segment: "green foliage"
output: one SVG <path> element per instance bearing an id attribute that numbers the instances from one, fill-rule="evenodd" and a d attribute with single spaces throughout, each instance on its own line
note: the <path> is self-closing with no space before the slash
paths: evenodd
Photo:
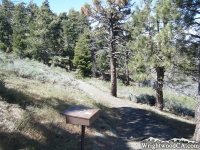
<path id="1" fill-rule="evenodd" d="M 88 18 L 83 15 L 80 14 L 80 12 L 73 10 L 75 9 L 70 9 L 66 19 L 62 21 L 63 35 L 63 39 L 66 46 L 64 49 L 63 54 L 64 56 L 68 56 L 69 58 L 70 71 L 73 68 L 72 61 L 74 58 L 74 53 L 76 45 L 76 44 L 80 35 L 84 33 L 84 28 L 89 28 L 89 22 Z"/>
<path id="2" fill-rule="evenodd" d="M 12 42 L 12 32 L 13 34 L 12 25 L 13 22 L 12 19 L 13 16 L 12 11 L 14 8 L 14 3 L 8 0 L 2 0 L 2 4 L 0 8 L 0 42 L 4 44 L 5 47 L 6 45 L 6 48 L 10 48 L 11 49 L 12 44 L 11 40 Z M 10 51 L 7 49 L 3 50 L 6 51 Z"/>
<path id="3" fill-rule="evenodd" d="M 194 98 L 183 96 L 178 95 L 174 93 L 171 93 L 166 91 L 167 93 L 164 99 L 164 110 L 170 112 L 179 116 L 185 116 L 194 117 L 195 111 L 195 106 L 196 100 L 194 100 Z M 156 97 L 152 95 L 146 94 L 141 94 L 138 96 L 133 97 L 132 93 L 130 96 L 130 99 L 137 103 L 146 104 L 151 106 L 155 106 L 156 101 Z"/>
<path id="4" fill-rule="evenodd" d="M 128 28 L 131 33 L 132 41 L 128 44 L 133 52 L 133 56 L 131 58 L 132 61 L 129 68 L 131 68 L 133 73 L 133 79 L 142 80 L 140 81 L 146 80 L 156 75 L 157 81 L 157 86 L 156 90 L 157 94 L 157 105 L 161 111 L 163 104 L 163 98 L 162 89 L 164 81 L 165 74 L 181 73 L 181 67 L 185 69 L 188 64 L 189 60 L 187 56 L 182 52 L 181 42 L 186 37 L 182 34 L 185 32 L 177 20 L 181 20 L 181 13 L 178 8 L 174 1 L 170 0 L 160 0 L 156 1 L 155 6 L 152 6 L 152 0 L 147 0 L 141 8 L 137 8 L 132 17 L 132 21 Z M 173 81 L 179 76 L 175 76 Z"/>
<path id="5" fill-rule="evenodd" d="M 121 44 L 117 44 L 124 40 L 125 36 L 124 33 L 126 32 L 124 29 L 124 22 L 129 19 L 128 18 L 131 12 L 131 1 L 127 0 L 113 1 L 114 2 L 106 1 L 104 4 L 103 2 L 98 0 L 94 0 L 92 6 L 88 5 L 90 4 L 85 3 L 85 5 L 81 7 L 81 12 L 86 16 L 90 16 L 93 20 L 97 22 L 97 24 L 96 29 L 100 28 L 105 31 L 106 31 L 105 37 L 107 38 L 107 45 L 106 49 L 109 50 L 110 62 L 110 68 L 111 90 L 110 94 L 116 97 L 117 95 L 117 79 L 116 81 L 117 73 L 116 69 L 117 67 L 117 55 L 116 55 L 118 48 L 117 50 L 118 45 L 123 45 Z"/>
<path id="6" fill-rule="evenodd" d="M 66 13 L 62 13 L 58 16 L 51 11 L 50 6 L 48 0 L 45 0 L 40 7 L 31 1 L 26 8 L 26 4 L 22 2 L 15 5 L 11 1 L 7 0 L 3 0 L 0 9 L 0 49 L 3 51 L 9 51 L 13 48 L 16 53 L 23 58 L 27 57 L 37 59 L 35 60 L 43 61 L 43 63 L 49 65 L 50 58 L 56 55 L 64 58 L 68 57 L 69 58 L 65 64 L 69 64 L 70 70 L 73 68 L 72 62 L 74 55 L 74 50 L 80 34 L 84 32 L 84 27 L 89 27 L 89 23 L 88 18 L 80 14 L 79 12 L 72 9 L 70 10 L 68 16 Z"/>
<path id="7" fill-rule="evenodd" d="M 86 77 L 90 75 L 91 73 L 91 69 L 92 65 L 91 60 L 91 53 L 90 49 L 89 44 L 91 40 L 89 34 L 89 30 L 87 29 L 85 29 L 84 34 L 83 34 L 80 36 L 76 45 L 74 59 L 73 61 L 76 66 L 79 70 L 79 74 L 80 72 L 81 76 Z"/>
<path id="8" fill-rule="evenodd" d="M 195 107 L 194 105 L 196 101 L 192 99 L 191 99 L 184 97 L 178 99 L 180 100 L 174 99 L 175 97 L 172 99 L 167 99 L 169 98 L 164 99 L 165 101 L 164 100 L 164 105 L 165 109 L 177 115 L 182 116 L 187 116 L 194 117 L 195 115 Z"/>
<path id="9" fill-rule="evenodd" d="M 142 95 L 136 96 L 135 101 L 137 103 L 147 104 L 151 106 L 154 106 L 156 102 L 156 97 L 152 95 L 144 94 L 140 94 Z"/>
<path id="10" fill-rule="evenodd" d="M 6 45 L 0 41 L 0 51 L 5 51 L 6 49 Z"/>
<path id="11" fill-rule="evenodd" d="M 27 36 L 27 52 L 33 56 L 34 57 L 36 49 L 34 47 L 35 40 L 35 36 L 34 32 L 36 29 L 36 28 L 35 24 L 36 20 L 39 10 L 39 8 L 35 3 L 31 2 L 27 5 L 26 11 L 27 9 L 27 23 L 28 29 L 27 33 L 28 31 Z"/>
<path id="12" fill-rule="evenodd" d="M 48 0 L 45 0 L 40 8 L 34 23 L 35 27 L 34 34 L 34 43 L 32 43 L 33 47 L 35 50 L 35 54 L 37 59 L 42 60 L 46 64 L 48 64 L 48 58 L 47 53 L 49 53 L 53 51 L 52 46 L 53 42 L 52 41 L 52 37 L 51 39 L 53 32 L 52 34 L 53 29 L 51 28 L 51 24 L 53 20 L 53 14 L 51 10 L 49 5 Z"/>
<path id="13" fill-rule="evenodd" d="M 105 72 L 105 71 L 109 69 L 109 62 L 108 53 L 106 51 L 100 50 L 102 51 L 98 51 L 96 57 L 96 65 L 98 69 L 102 76 Z"/>
<path id="14" fill-rule="evenodd" d="M 179 24 L 175 21 L 180 18 L 180 13 L 177 8 L 171 0 L 165 1 L 157 1 L 156 5 L 154 10 L 152 6 L 151 1 L 147 1 L 147 2 L 142 8 L 135 11 L 132 17 L 132 22 L 129 28 L 131 32 L 132 37 L 133 41 L 128 44 L 132 50 L 134 54 L 132 58 L 131 68 L 134 73 L 150 75 L 149 71 L 158 67 L 164 67 L 166 72 L 177 71 L 177 66 L 183 65 L 187 58 L 180 54 L 181 50 L 177 43 L 181 41 L 183 30 L 179 26 Z M 141 80 L 144 80 L 146 78 L 145 75 L 141 75 Z M 135 77 L 138 79 L 140 78 Z"/>
<path id="15" fill-rule="evenodd" d="M 14 20 L 13 29 L 13 43 L 14 51 L 19 55 L 22 57 L 24 57 L 25 51 L 27 47 L 26 37 L 27 31 L 27 24 L 26 20 L 27 22 L 26 15 L 27 14 L 26 11 L 25 5 L 24 3 L 20 3 L 16 5 L 15 8 L 13 22 Z"/>

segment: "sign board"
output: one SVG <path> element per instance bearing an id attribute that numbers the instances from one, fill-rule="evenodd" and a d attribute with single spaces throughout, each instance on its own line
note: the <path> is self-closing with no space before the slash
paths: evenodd
<path id="1" fill-rule="evenodd" d="M 75 106 L 72 106 L 65 110 L 60 114 L 62 114 L 66 116 L 66 123 L 74 124 L 79 125 L 90 126 L 99 116 L 99 109 L 95 109 L 82 106 L 78 106 L 74 105 Z"/>

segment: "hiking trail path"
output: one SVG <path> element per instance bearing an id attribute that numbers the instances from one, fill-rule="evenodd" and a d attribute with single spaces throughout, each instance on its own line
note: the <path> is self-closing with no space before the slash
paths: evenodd
<path id="1" fill-rule="evenodd" d="M 151 137 L 156 138 L 160 140 L 170 140 L 177 137 L 178 132 L 174 129 L 169 127 L 164 123 L 160 121 L 156 120 L 156 118 L 152 118 L 148 111 L 142 109 L 137 106 L 133 102 L 115 97 L 111 96 L 109 92 L 102 91 L 94 86 L 80 80 L 78 80 L 79 83 L 78 88 L 80 89 L 90 96 L 98 102 L 100 102 L 105 103 L 109 105 L 110 109 L 112 109 L 118 118 L 121 118 L 121 123 L 119 127 L 118 125 L 115 129 L 117 133 L 117 137 L 120 138 L 123 143 L 122 146 L 117 146 L 118 148 L 116 149 L 127 150 L 138 150 L 142 149 L 141 144 L 140 142 Z"/>

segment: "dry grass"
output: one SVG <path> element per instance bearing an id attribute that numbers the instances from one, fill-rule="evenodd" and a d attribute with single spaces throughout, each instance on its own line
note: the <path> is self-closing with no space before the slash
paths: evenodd
<path id="1" fill-rule="evenodd" d="M 194 97 L 192 97 L 181 95 L 172 91 L 168 89 L 164 89 L 164 110 L 165 112 L 169 112 L 168 115 L 175 114 L 179 119 L 181 115 L 182 118 L 188 119 L 193 121 L 194 119 L 194 114 L 196 106 L 196 101 L 198 100 Z M 147 100 L 148 101 L 150 101 L 150 98 L 153 98 L 155 101 L 155 90 L 154 90 L 150 87 L 127 86 L 123 85 L 120 80 L 118 80 L 118 88 L 117 86 L 118 97 L 121 97 L 119 98 L 130 100 L 137 103 L 141 102 L 145 104 L 148 104 Z M 102 90 L 103 91 L 109 91 L 110 82 L 100 80 L 92 78 L 93 79 L 87 78 L 89 79 L 85 79 L 86 82 Z M 146 107 L 151 108 L 146 105 L 143 106 Z"/>
<path id="2" fill-rule="evenodd" d="M 37 62 L 27 59 L 26 61 L 18 59 L 11 55 L 0 53 L 0 76 L 2 80 L 0 82 L 0 101 L 1 105 L 0 116 L 0 149 L 5 150 L 25 149 L 30 150 L 35 149 L 72 150 L 80 149 L 80 126 L 74 125 L 66 124 L 64 116 L 60 115 L 61 112 L 70 106 L 76 104 L 91 107 L 99 108 L 103 105 L 96 103 L 93 99 L 84 93 L 78 88 L 78 84 L 71 74 L 66 72 L 67 71 L 57 68 L 50 68 Z M 88 139 L 85 145 L 85 149 L 93 149 L 98 146 L 95 139 L 94 141 L 93 132 L 97 133 L 98 128 L 98 124 L 103 124 L 107 120 L 99 118 L 91 127 L 86 130 L 86 139 Z M 104 116 L 108 116 L 103 111 Z"/>
<path id="3" fill-rule="evenodd" d="M 137 103 L 136 104 L 134 100 L 132 100 L 135 106 L 144 110 L 148 111 L 149 115 L 156 120 L 158 120 L 161 122 L 174 129 L 179 133 L 179 137 L 181 138 L 183 137 L 192 138 L 194 131 L 195 126 L 194 119 L 193 117 L 189 116 L 180 116 L 180 114 L 173 113 L 165 109 L 166 110 L 162 112 L 153 107 L 146 104 Z M 148 95 L 153 95 L 152 93 L 156 92 L 153 89 L 146 87 L 141 88 L 132 86 L 126 86 L 120 85 L 118 89 L 118 96 L 127 99 L 129 99 L 128 94 L 133 94 L 131 95 L 139 96 L 143 94 Z M 172 105 L 175 102 L 183 103 L 183 105 L 189 106 L 188 108 L 194 111 L 196 100 L 193 98 L 188 97 L 179 95 L 170 91 L 165 91 L 165 99 L 171 100 Z M 101 81 L 97 79 L 86 79 L 85 81 L 90 84 L 94 86 L 103 90 L 108 91 L 109 87 L 109 82 Z"/>
<path id="4" fill-rule="evenodd" d="M 42 149 L 63 150 L 72 150 L 80 149 L 80 126 L 74 125 L 66 124 L 64 116 L 60 115 L 60 112 L 72 105 L 82 105 L 90 107 L 99 108 L 101 112 L 100 118 L 89 128 L 86 129 L 86 139 L 85 148 L 88 150 L 103 149 L 116 149 L 119 145 L 124 148 L 126 143 L 116 138 L 116 132 L 112 129 L 116 126 L 120 126 L 121 120 L 115 116 L 117 112 L 113 111 L 107 104 L 97 103 L 94 99 L 83 93 L 80 89 L 76 87 L 78 84 L 71 74 L 65 72 L 57 68 L 48 68 L 48 67 L 33 61 L 24 62 L 24 61 L 17 59 L 12 61 L 8 61 L 10 56 L 6 56 L 6 59 L 0 59 L 0 63 L 3 62 L 3 67 L 0 68 L 0 74 L 4 80 L 0 82 L 0 149 L 5 150 L 25 149 L 28 150 Z M 168 113 L 162 112 L 158 112 L 151 107 L 141 104 L 137 104 L 139 108 L 146 109 L 151 116 L 162 121 L 166 120 L 169 124 L 169 125 L 181 132 L 181 135 L 191 135 L 191 131 L 184 132 L 182 129 L 194 126 L 193 122 L 189 121 Z M 95 79 L 89 79 L 90 83 L 103 90 L 107 91 L 109 88 L 109 82 L 100 82 Z M 126 98 L 123 94 L 126 94 L 132 91 L 132 87 L 127 87 L 119 86 L 120 96 Z M 148 88 L 143 90 L 134 88 L 134 93 L 140 94 L 145 93 L 149 93 L 153 92 Z M 181 130 L 178 128 L 180 123 L 182 125 Z"/>
<path id="5" fill-rule="evenodd" d="M 32 80 L 11 76 L 4 80 L 5 84 L 1 85 L 1 89 L 5 92 L 0 91 L 1 101 L 2 107 L 0 116 L 3 122 L 0 125 L 1 129 L 0 136 L 0 143 L 1 149 L 16 149 L 15 146 L 17 146 L 17 149 L 78 149 L 80 145 L 80 126 L 72 125 L 66 125 L 64 116 L 60 115 L 60 112 L 72 105 L 82 105 L 92 107 L 96 107 L 97 105 L 91 98 L 84 94 L 81 94 L 79 90 L 70 88 L 64 88 L 58 84 L 59 85 L 54 85 L 50 83 L 42 83 L 36 80 Z M 96 131 L 96 128 L 87 132 L 89 134 Z"/>

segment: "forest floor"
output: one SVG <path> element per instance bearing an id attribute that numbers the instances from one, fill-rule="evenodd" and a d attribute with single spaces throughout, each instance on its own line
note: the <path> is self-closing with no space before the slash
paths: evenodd
<path id="1" fill-rule="evenodd" d="M 154 108 L 148 107 L 147 105 L 137 104 L 131 101 L 110 96 L 109 91 L 103 91 L 88 83 L 81 80 L 74 79 L 75 84 L 74 89 L 67 89 L 69 85 L 59 86 L 58 84 L 42 83 L 36 80 L 33 80 L 12 76 L 6 78 L 3 84 L 0 85 L 0 96 L 2 96 L 2 101 L 0 98 L 0 150 L 16 150 L 20 149 L 35 150 L 78 150 L 80 147 L 80 126 L 67 124 L 64 117 L 60 115 L 60 112 L 72 105 L 82 105 L 100 109 L 100 116 L 91 126 L 86 128 L 85 147 L 86 150 L 137 150 L 141 149 L 141 141 L 145 140 L 151 137 L 161 140 L 170 140 L 174 138 L 182 138 L 191 139 L 196 125 L 192 122 L 180 117 L 163 112 L 160 112 Z"/>
<path id="2" fill-rule="evenodd" d="M 141 142 L 151 137 L 161 140 L 170 140 L 174 138 L 180 138 L 191 139 L 193 135 L 195 127 L 195 123 L 187 118 L 181 117 L 168 112 L 161 112 L 156 109 L 145 104 L 140 104 L 125 98 L 129 92 L 135 96 L 143 94 L 149 95 L 153 95 L 152 90 L 137 89 L 137 87 L 130 87 L 118 86 L 118 97 L 112 97 L 109 92 L 108 81 L 106 87 L 99 79 L 78 79 L 74 78 L 74 74 L 59 68 L 49 67 L 34 61 L 17 59 L 9 61 L 8 58 L 1 57 L 0 61 L 2 65 L 0 69 L 0 150 L 76 150 L 80 150 L 80 138 L 81 128 L 77 125 L 66 124 L 65 117 L 60 114 L 65 109 L 73 105 L 80 105 L 88 107 L 100 109 L 100 116 L 91 126 L 86 128 L 85 146 L 85 150 L 130 150 L 141 149 Z M 179 94 L 174 100 L 181 96 Z"/>

